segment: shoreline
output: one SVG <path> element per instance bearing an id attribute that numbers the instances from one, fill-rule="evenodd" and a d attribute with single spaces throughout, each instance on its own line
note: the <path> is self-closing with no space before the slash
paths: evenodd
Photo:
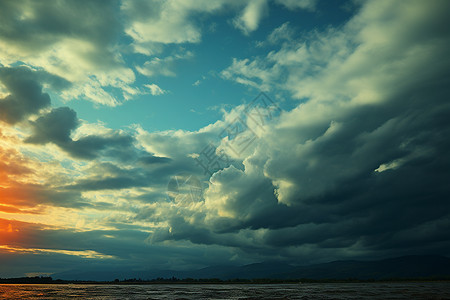
<path id="1" fill-rule="evenodd" d="M 398 279 L 376 280 L 355 280 L 351 279 L 347 280 L 335 280 L 331 279 L 315 280 L 306 279 L 300 280 L 279 281 L 275 280 L 226 280 L 218 281 L 206 280 L 186 281 L 182 280 L 174 281 L 158 281 L 154 280 L 146 281 L 80 281 L 58 280 L 54 280 L 50 282 L 38 282 L 16 281 L 4 282 L 9 280 L 0 279 L 0 285 L 288 285 L 311 284 L 328 284 L 365 283 L 422 283 L 445 282 L 450 282 L 450 279 L 419 279 Z"/>

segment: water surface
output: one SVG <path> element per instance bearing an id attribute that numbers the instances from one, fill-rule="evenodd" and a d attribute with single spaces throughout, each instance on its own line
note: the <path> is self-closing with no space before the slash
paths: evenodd
<path id="1" fill-rule="evenodd" d="M 189 284 L 123 285 L 98 284 L 92 285 L 76 284 L 62 285 L 54 284 L 44 285 L 22 284 L 0 284 L 0 299 L 131 299 L 253 299 L 450 299 L 450 282 L 410 282 L 406 283 L 352 283 L 290 284 Z"/>

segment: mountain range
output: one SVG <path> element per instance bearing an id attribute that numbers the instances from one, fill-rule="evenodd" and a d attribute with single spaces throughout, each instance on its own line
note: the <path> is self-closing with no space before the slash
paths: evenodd
<path id="1" fill-rule="evenodd" d="M 351 260 L 339 261 L 303 266 L 297 266 L 279 262 L 265 262 L 239 266 L 212 266 L 196 270 L 185 271 L 169 270 L 148 270 L 138 271 L 113 269 L 92 271 L 80 270 L 73 270 L 52 274 L 53 279 L 75 280 L 112 281 L 116 279 L 140 278 L 144 280 L 149 280 L 157 278 L 170 278 L 174 277 L 182 279 L 187 278 L 201 279 L 208 278 L 216 278 L 224 280 L 239 278 L 244 279 L 269 278 L 274 279 L 299 279 L 303 278 L 312 279 L 359 279 L 364 280 L 373 279 L 378 280 L 382 279 L 441 278 L 450 278 L 450 258 L 442 256 L 426 255 L 428 256 L 406 256 L 374 261 L 363 261 Z"/>

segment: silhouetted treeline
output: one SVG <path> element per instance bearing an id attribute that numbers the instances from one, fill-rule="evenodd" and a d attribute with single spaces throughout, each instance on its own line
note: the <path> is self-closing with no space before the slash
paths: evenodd
<path id="1" fill-rule="evenodd" d="M 0 278 L 0 283 L 11 283 L 30 284 L 40 284 L 57 283 L 61 281 L 62 280 L 53 280 L 52 277 L 37 276 L 35 277 L 31 277 L 11 278 L 5 278 L 7 279 Z"/>
<path id="2" fill-rule="evenodd" d="M 226 280 L 215 278 L 209 278 L 199 279 L 189 278 L 179 279 L 174 277 L 168 278 L 157 278 L 149 280 L 135 279 L 137 278 L 120 280 L 118 279 L 110 283 L 127 284 L 133 283 L 138 284 L 169 284 L 173 283 L 186 284 L 276 284 L 321 283 L 355 283 L 362 282 L 360 283 L 369 282 L 393 282 L 416 281 L 450 281 L 450 276 L 448 277 L 439 277 L 417 278 L 393 278 L 380 280 L 376 279 L 372 279 L 364 280 L 352 278 L 344 279 L 310 279 L 306 278 L 292 279 L 273 279 L 269 278 L 247 279 L 242 279 L 238 278 Z"/>
<path id="3" fill-rule="evenodd" d="M 348 283 L 381 282 L 395 282 L 418 281 L 450 281 L 450 276 L 442 277 L 410 278 L 395 278 L 378 280 L 374 279 L 363 280 L 351 278 L 345 279 L 310 279 L 306 278 L 292 279 L 272 279 L 268 278 L 250 279 L 238 279 L 240 278 L 225 280 L 214 278 L 197 279 L 189 278 L 180 279 L 175 277 L 167 278 L 160 277 L 148 280 L 138 279 L 134 278 L 121 280 L 117 279 L 113 281 L 89 281 L 52 279 L 52 277 L 37 277 L 8 278 L 4 279 L 0 278 L 0 284 L 287 284 L 310 283 Z"/>

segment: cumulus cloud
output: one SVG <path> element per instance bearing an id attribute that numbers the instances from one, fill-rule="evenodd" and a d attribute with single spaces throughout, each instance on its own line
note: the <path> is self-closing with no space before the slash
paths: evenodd
<path id="1" fill-rule="evenodd" d="M 361 8 L 361 12 L 352 19 L 340 31 L 332 28 L 323 33 L 313 32 L 308 39 L 283 45 L 279 50 L 269 52 L 267 56 L 254 59 L 234 60 L 232 65 L 222 73 L 228 78 L 232 78 L 234 73 L 234 80 L 242 84 L 259 86 L 263 84 L 270 85 L 277 82 L 277 78 L 285 77 L 283 88 L 292 92 L 294 97 L 324 98 L 351 97 L 356 101 L 372 102 L 384 97 L 398 86 L 398 81 L 404 79 L 408 73 L 418 73 L 418 76 L 407 77 L 407 83 L 420 79 L 419 65 L 428 63 L 422 59 L 432 59 L 433 55 L 425 55 L 430 51 L 435 51 L 438 56 L 442 48 L 432 41 L 437 38 L 446 43 L 446 32 L 437 29 L 444 15 L 439 9 L 443 4 L 437 1 L 420 13 L 416 11 L 415 5 L 405 6 L 381 2 L 377 4 L 371 2 Z M 393 24 L 393 30 L 387 31 L 381 11 L 392 10 L 399 19 L 389 17 L 389 24 Z M 422 28 L 416 35 L 406 33 L 411 28 Z M 386 77 L 386 69 L 391 76 Z M 400 26 L 407 23 L 409 27 Z M 398 53 L 404 53 L 401 58 Z M 418 43 L 419 40 L 427 43 Z M 407 64 L 406 70 L 403 64 Z M 359 86 L 365 86 L 364 90 Z"/>
<path id="2" fill-rule="evenodd" d="M 156 1 L 124 1 L 121 6 L 121 10 L 127 15 L 130 20 L 126 26 L 125 31 L 129 36 L 133 38 L 133 46 L 135 51 L 147 55 L 154 55 L 161 52 L 165 44 L 200 43 L 202 35 L 202 24 L 197 21 L 198 16 L 217 14 L 224 11 L 230 10 L 238 14 L 231 22 L 235 27 L 247 35 L 258 29 L 260 22 L 269 12 L 269 0 L 227 1 L 222 0 L 218 1 L 164 1 L 154 0 Z M 282 5 L 291 10 L 300 9 L 314 10 L 316 5 L 316 0 L 303 0 L 299 1 L 277 0 L 275 3 Z"/>
<path id="3" fill-rule="evenodd" d="M 146 43 L 161 43 L 165 44 L 172 43 L 198 43 L 201 39 L 200 27 L 196 24 L 194 16 L 203 13 L 211 13 L 223 7 L 227 1 L 177 1 L 123 1 L 121 8 L 124 13 L 130 16 L 131 21 L 124 31 L 133 38 L 137 46 L 136 50 L 144 48 Z"/>
<path id="4" fill-rule="evenodd" d="M 44 1 L 7 1 L 0 4 L 0 17 L 3 21 L 0 27 L 0 54 L 2 58 L 2 64 L 10 65 L 20 61 L 32 66 L 42 68 L 75 84 L 60 95 L 68 100 L 78 97 L 83 97 L 100 104 L 114 106 L 120 104 L 121 97 L 107 92 L 105 88 L 110 86 L 120 89 L 125 99 L 137 91 L 131 86 L 135 78 L 132 70 L 124 66 L 122 58 L 117 46 L 118 42 L 118 36 L 122 30 L 122 26 L 116 13 L 115 7 L 116 3 L 96 1 L 88 5 L 71 1 L 61 1 L 54 5 L 50 6 Z"/>
<path id="5" fill-rule="evenodd" d="M 8 147 L 8 136 L 3 132 L 0 141 L 0 209 L 2 213 L 17 214 L 26 211 L 38 214 L 44 209 L 61 217 L 70 214 L 85 231 L 39 228 L 27 230 L 27 224 L 11 223 L 12 228 L 20 228 L 34 238 L 33 243 L 13 243 L 16 250 L 23 246 L 42 250 L 41 239 L 55 250 L 64 241 L 71 252 L 86 249 L 127 262 L 127 267 L 146 262 L 157 263 L 170 252 L 181 259 L 164 263 L 167 268 L 187 259 L 193 266 L 211 262 L 217 253 L 226 260 L 281 258 L 308 261 L 394 255 L 409 252 L 450 254 L 445 234 L 450 229 L 448 196 L 450 136 L 448 94 L 449 60 L 446 51 L 450 43 L 448 20 L 449 3 L 444 1 L 424 2 L 367 1 L 362 3 L 359 11 L 342 27 L 311 32 L 294 41 L 295 30 L 286 22 L 269 34 L 266 44 L 276 48 L 264 55 L 234 60 L 221 74 L 223 78 L 266 91 L 282 91 L 292 95 L 295 108 L 280 113 L 269 122 L 257 127 L 243 105 L 224 113 L 222 119 L 196 131 L 176 130 L 149 132 L 136 125 L 133 134 L 81 122 L 74 110 L 67 107 L 48 109 L 51 100 L 45 93 L 46 83 L 63 92 L 71 85 L 58 76 L 28 68 L 1 68 L 0 78 L 7 93 L 0 102 L 0 118 L 11 125 L 27 119 L 31 135 L 11 151 Z M 134 16 L 125 27 L 136 48 L 152 44 L 199 42 L 202 30 L 194 16 L 221 10 L 226 5 L 220 1 L 124 2 L 121 7 L 126 16 Z M 246 34 L 257 30 L 266 10 L 267 1 L 252 1 L 232 7 L 244 10 L 235 21 Z M 196 177 L 203 189 L 194 200 L 182 201 L 184 197 L 178 190 L 169 193 L 171 178 L 178 173 L 180 178 Z M 19 155 L 19 146 L 31 151 L 37 145 L 56 153 L 67 153 L 60 162 L 46 162 L 46 168 Z M 137 69 L 144 75 L 173 75 L 162 57 L 158 60 L 154 57 Z M 243 129 L 240 138 L 255 135 L 252 144 L 238 154 L 232 147 L 231 126 L 240 121 Z M 206 173 L 197 159 L 227 154 L 229 163 Z M 98 86 L 91 85 L 84 90 L 103 98 L 102 88 L 112 78 L 95 73 Z M 277 1 L 290 9 L 314 9 L 315 1 Z M 165 91 L 155 84 L 148 84 L 149 93 L 160 94 Z M 60 176 L 61 164 L 69 165 L 70 175 Z M 74 32 L 76 37 L 90 42 L 91 35 Z M 113 64 L 99 62 L 104 67 L 117 72 Z M 32 37 L 38 51 L 48 51 Z M 117 87 L 127 81 L 115 77 Z M 101 45 L 111 44 L 107 35 Z M 31 17 L 24 12 L 24 20 Z"/>
<path id="6" fill-rule="evenodd" d="M 449 62 L 445 50 L 450 42 L 447 22 L 448 2 L 438 0 L 431 5 L 418 1 L 410 2 L 371 1 L 364 4 L 359 12 L 341 29 L 331 29 L 322 33 L 312 33 L 308 40 L 282 45 L 279 50 L 270 52 L 267 56 L 233 61 L 232 65 L 222 73 L 224 77 L 251 86 L 281 87 L 303 101 L 292 111 L 282 113 L 278 121 L 266 128 L 263 135 L 257 139 L 250 153 L 241 157 L 243 169 L 232 165 L 213 174 L 205 191 L 203 204 L 184 209 L 169 219 L 169 228 L 154 232 L 154 242 L 170 239 L 238 247 L 264 255 L 273 254 L 272 250 L 284 246 L 283 255 L 312 258 L 327 254 L 337 258 L 376 255 L 394 255 L 412 248 L 418 253 L 433 251 L 448 255 L 449 247 L 442 247 L 442 236 L 429 228 L 441 228 L 440 232 L 449 228 L 448 204 L 446 200 L 449 161 L 446 154 L 450 150 L 447 138 L 450 127 L 444 116 L 450 113 L 445 95 L 449 92 L 444 78 L 448 78 Z M 178 142 L 189 139 L 190 134 L 179 132 Z M 155 144 L 160 153 L 174 153 L 169 149 Z M 284 78 L 280 85 L 274 86 L 271 82 L 279 82 Z M 386 11 L 392 12 L 386 19 Z M 417 229 L 421 234 L 412 234 Z"/>
<path id="7" fill-rule="evenodd" d="M 3 21 L 0 27 L 0 54 L 2 58 L 2 64 L 10 66 L 18 62 L 42 69 L 63 78 L 73 84 L 58 94 L 67 101 L 77 98 L 86 99 L 101 105 L 116 106 L 145 92 L 135 85 L 136 76 L 134 70 L 126 66 L 124 55 L 130 52 L 140 53 L 149 56 L 161 55 L 167 45 L 187 43 L 197 43 L 201 41 L 203 23 L 197 17 L 209 16 L 228 11 L 240 14 L 233 19 L 234 26 L 246 34 L 256 31 L 263 17 L 267 15 L 269 8 L 268 0 L 232 1 L 131 1 L 95 2 L 88 5 L 64 1 L 49 7 L 45 1 L 22 1 L 0 3 L 0 16 Z M 141 66 L 136 67 L 136 71 L 147 76 L 174 76 L 173 63 L 181 57 L 174 56 L 153 57 Z M 280 1 L 289 9 L 314 7 L 314 1 L 301 1 L 295 4 L 290 1 Z M 121 40 L 120 36 L 124 32 L 131 38 L 130 42 Z"/>

